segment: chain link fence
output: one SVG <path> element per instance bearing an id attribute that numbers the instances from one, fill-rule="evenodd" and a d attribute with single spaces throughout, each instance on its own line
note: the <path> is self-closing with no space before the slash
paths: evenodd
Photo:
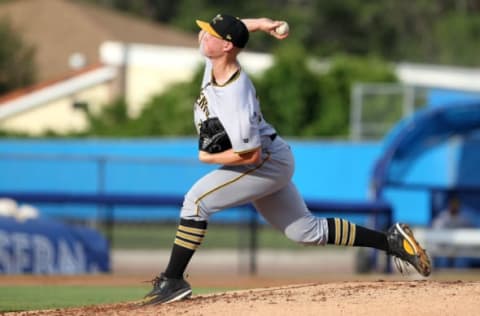
<path id="1" fill-rule="evenodd" d="M 350 137 L 351 141 L 372 140 L 378 140 L 384 137 L 398 121 L 405 117 L 409 116 L 425 104 L 427 90 L 401 84 L 385 84 L 359 83 L 354 85 L 351 92 Z"/>

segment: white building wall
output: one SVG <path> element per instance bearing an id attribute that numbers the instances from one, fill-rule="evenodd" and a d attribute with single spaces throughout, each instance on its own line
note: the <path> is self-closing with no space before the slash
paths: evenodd
<path id="1" fill-rule="evenodd" d="M 127 102 L 129 106 L 129 114 L 133 117 L 138 116 L 145 104 L 153 95 L 165 92 L 170 85 L 191 80 L 194 73 L 204 62 L 203 58 L 198 49 L 192 48 L 159 46 L 140 44 L 126 44 L 115 42 L 104 42 L 100 48 L 100 57 L 102 62 L 107 65 L 115 66 L 123 70 L 126 76 L 125 87 L 125 94 Z M 242 52 L 239 56 L 239 60 L 246 71 L 253 75 L 260 73 L 272 65 L 273 61 L 272 56 L 265 54 L 246 52 Z M 123 73 L 120 69 L 119 73 Z"/>
<path id="2" fill-rule="evenodd" d="M 85 111 L 79 108 L 74 108 L 73 103 L 76 101 L 86 102 L 92 112 L 98 112 L 101 106 L 111 101 L 111 84 L 108 82 L 79 91 L 74 94 L 67 95 L 42 104 L 41 106 L 32 107 L 25 111 L 19 112 L 0 121 L 0 128 L 8 131 L 26 133 L 33 135 L 39 135 L 48 131 L 54 131 L 57 133 L 78 132 L 83 131 L 88 127 L 88 122 Z"/>

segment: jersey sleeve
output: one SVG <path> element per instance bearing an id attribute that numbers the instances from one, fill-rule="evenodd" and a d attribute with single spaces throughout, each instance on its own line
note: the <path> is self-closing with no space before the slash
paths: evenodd
<path id="1" fill-rule="evenodd" d="M 253 151 L 261 146 L 261 142 L 259 130 L 259 126 L 260 116 L 257 112 L 258 105 L 254 90 L 250 92 L 234 98 L 230 97 L 229 100 L 235 100 L 234 103 L 224 107 L 225 110 L 219 111 L 219 118 L 223 125 L 231 141 L 233 150 L 238 153 Z"/>

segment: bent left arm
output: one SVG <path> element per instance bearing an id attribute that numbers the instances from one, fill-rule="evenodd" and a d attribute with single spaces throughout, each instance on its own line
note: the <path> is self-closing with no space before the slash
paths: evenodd
<path id="1" fill-rule="evenodd" d="M 199 151 L 199 160 L 205 163 L 211 164 L 234 165 L 256 164 L 260 163 L 261 159 L 261 147 L 254 150 L 244 153 L 235 153 L 233 149 L 230 149 L 223 152 L 217 153 L 212 154 L 204 151 Z"/>

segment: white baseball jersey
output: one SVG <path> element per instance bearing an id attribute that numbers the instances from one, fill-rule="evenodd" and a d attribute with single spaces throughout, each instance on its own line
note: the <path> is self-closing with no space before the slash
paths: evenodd
<path id="1" fill-rule="evenodd" d="M 201 122 L 209 118 L 218 117 L 229 137 L 234 151 L 238 153 L 247 152 L 255 149 L 261 147 L 261 136 L 275 134 L 274 128 L 264 120 L 260 108 L 255 89 L 251 81 L 244 71 L 240 70 L 224 85 L 217 85 L 214 80 L 212 72 L 212 63 L 207 59 L 202 83 L 202 87 L 199 98 L 196 100 L 194 110 L 194 120 L 198 133 Z"/>
<path id="2" fill-rule="evenodd" d="M 241 70 L 222 86 L 216 85 L 212 77 L 212 63 L 207 60 L 200 96 L 195 103 L 194 118 L 198 132 L 202 121 L 208 118 L 218 117 L 228 134 L 235 152 L 246 152 L 262 147 L 262 162 L 257 165 L 224 165 L 206 174 L 193 185 L 185 196 L 181 212 L 181 218 L 206 222 L 212 214 L 227 208 L 239 206 L 251 202 L 262 216 L 271 224 L 282 232 L 289 238 L 300 243 L 310 245 L 322 245 L 326 243 L 328 234 L 328 225 L 326 219 L 317 218 L 311 213 L 291 180 L 294 170 L 294 158 L 288 144 L 280 137 L 268 137 L 276 133 L 273 127 L 263 119 L 254 87 L 246 73 Z"/>

